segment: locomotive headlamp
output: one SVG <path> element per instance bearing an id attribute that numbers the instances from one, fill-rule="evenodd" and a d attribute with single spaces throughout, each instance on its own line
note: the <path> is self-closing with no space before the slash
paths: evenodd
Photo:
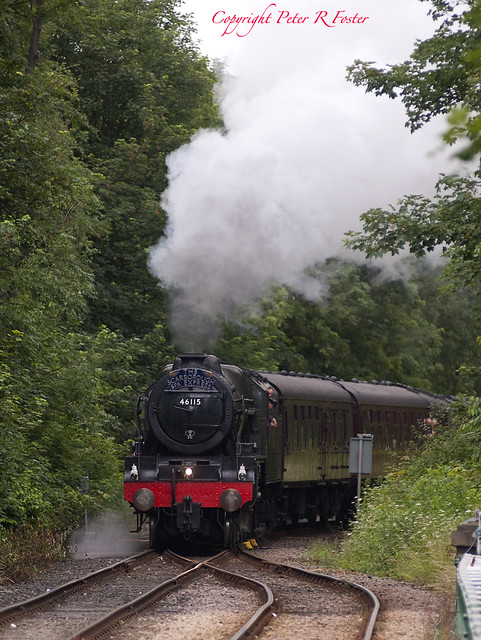
<path id="1" fill-rule="evenodd" d="M 238 471 L 238 479 L 239 481 L 243 481 L 246 480 L 247 475 L 245 465 L 243 464 L 241 464 Z"/>
<path id="2" fill-rule="evenodd" d="M 186 466 L 184 469 L 184 475 L 186 479 L 191 479 L 193 476 L 193 467 L 191 466 Z"/>
<path id="3" fill-rule="evenodd" d="M 134 493 L 132 500 L 132 502 L 137 511 L 145 512 L 150 510 L 154 506 L 155 502 L 155 497 L 153 492 L 149 489 L 145 488 L 141 488 Z"/>
<path id="4" fill-rule="evenodd" d="M 242 503 L 242 498 L 240 494 L 237 490 L 231 488 L 223 491 L 219 499 L 220 506 L 227 512 L 233 512 L 239 509 Z"/>

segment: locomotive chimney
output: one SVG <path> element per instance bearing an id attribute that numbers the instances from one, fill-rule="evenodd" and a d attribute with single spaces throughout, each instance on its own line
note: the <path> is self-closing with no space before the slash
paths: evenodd
<path id="1" fill-rule="evenodd" d="M 198 353 L 188 353 L 177 356 L 173 365 L 173 371 L 182 368 L 199 368 L 218 373 L 221 373 L 220 363 L 218 358 L 213 355 L 209 355 Z"/>

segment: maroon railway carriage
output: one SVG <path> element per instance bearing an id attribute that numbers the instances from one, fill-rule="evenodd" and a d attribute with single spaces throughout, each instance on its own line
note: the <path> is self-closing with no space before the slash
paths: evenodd
<path id="1" fill-rule="evenodd" d="M 349 439 L 361 433 L 373 433 L 373 477 L 382 476 L 389 453 L 403 448 L 410 439 L 412 426 L 427 418 L 433 405 L 449 403 L 447 399 L 398 385 L 345 381 L 300 374 L 255 372 L 220 363 L 216 357 L 202 354 L 183 354 L 164 370 L 164 375 L 138 399 L 139 439 L 125 464 L 124 494 L 137 513 L 139 529 L 148 518 L 152 546 L 160 546 L 169 538 L 203 536 L 229 546 L 240 540 L 258 535 L 280 523 L 307 518 L 309 522 L 343 516 L 354 497 L 356 483 L 349 473 Z"/>

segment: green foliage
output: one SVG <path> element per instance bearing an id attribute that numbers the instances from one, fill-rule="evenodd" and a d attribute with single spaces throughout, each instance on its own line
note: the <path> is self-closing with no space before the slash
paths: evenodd
<path id="1" fill-rule="evenodd" d="M 348 69 L 348 79 L 376 95 L 386 95 L 393 99 L 399 97 L 405 106 L 408 119 L 407 124 L 413 131 L 421 127 L 436 115 L 449 113 L 454 106 L 463 104 L 477 111 L 481 105 L 477 88 L 478 79 L 473 71 L 468 55 L 478 48 L 480 38 L 479 25 L 472 20 L 468 30 L 466 12 L 461 10 L 457 0 L 443 1 L 431 0 L 433 7 L 430 12 L 434 20 L 439 21 L 434 35 L 430 38 L 416 43 L 410 59 L 399 64 L 389 65 L 384 68 L 374 67 L 372 62 L 364 62 L 357 60 Z M 464 9 L 478 5 L 477 1 L 472 0 L 462 5 Z"/>
<path id="2" fill-rule="evenodd" d="M 446 277 L 454 281 L 459 288 L 480 284 L 481 272 L 479 257 L 481 212 L 480 183 L 476 178 L 453 177 L 441 176 L 436 187 L 436 196 L 432 199 L 418 195 L 403 198 L 397 208 L 390 211 L 373 209 L 361 215 L 364 229 L 360 232 L 348 232 L 345 244 L 354 249 L 366 252 L 367 257 L 377 257 L 386 253 L 397 254 L 406 246 L 417 257 L 433 251 L 438 245 L 444 245 L 446 258 L 450 258 L 446 271 Z"/>
<path id="3" fill-rule="evenodd" d="M 418 465 L 408 466 L 392 473 L 381 486 L 368 489 L 363 498 L 363 505 L 358 518 L 354 523 L 343 546 L 343 565 L 362 572 L 374 573 L 412 581 L 435 584 L 438 567 L 454 560 L 454 549 L 450 545 L 450 533 L 473 511 L 473 507 L 481 498 L 479 486 L 479 473 L 455 463 L 424 468 L 419 474 Z"/>
<path id="4" fill-rule="evenodd" d="M 24 363 L 14 371 L 4 362 L 2 369 L 2 385 L 0 427 L 0 443 L 7 454 L 5 470 L 0 483 L 0 525 L 7 526 L 30 522 L 69 527 L 83 511 L 86 502 L 79 489 L 79 476 L 90 475 L 92 488 L 88 498 L 89 507 L 93 512 L 119 498 L 120 490 L 119 461 L 120 450 L 111 436 L 115 431 L 114 419 L 106 410 L 112 387 L 106 383 L 110 374 L 90 351 L 100 344 L 100 338 L 86 345 L 77 334 L 67 334 L 57 331 L 52 337 L 53 343 L 38 345 L 37 359 L 30 359 L 25 338 L 19 342 L 15 340 L 16 348 L 10 345 L 10 359 Z"/>
<path id="5" fill-rule="evenodd" d="M 464 19 L 474 37 L 471 47 L 464 56 L 464 61 L 468 70 L 468 90 L 461 105 L 453 109 L 449 115 L 448 122 L 450 126 L 444 137 L 445 141 L 450 144 L 460 139 L 466 139 L 467 145 L 457 154 L 461 159 L 468 160 L 480 155 L 481 149 L 481 119 L 479 97 L 479 82 L 481 67 L 481 48 L 479 35 L 481 31 L 481 3 L 477 0 L 472 0 L 469 11 L 464 14 Z"/>
<path id="6" fill-rule="evenodd" d="M 96 184 L 103 212 L 103 222 L 92 237 L 96 251 L 93 266 L 98 289 L 96 298 L 90 301 L 89 330 L 103 325 L 129 336 L 141 336 L 163 320 L 166 302 L 157 281 L 146 269 L 148 250 L 163 233 L 166 220 L 159 203 L 160 195 L 167 185 L 165 159 L 168 154 L 188 141 L 197 129 L 217 125 L 219 120 L 213 97 L 213 88 L 216 78 L 205 58 L 201 57 L 192 41 L 192 27 L 189 18 L 178 13 L 178 0 L 85 0 L 80 10 L 50 25 L 49 49 L 51 57 L 68 68 L 77 80 L 79 98 L 88 123 L 82 134 L 82 149 L 85 160 L 94 171 L 104 177 Z"/>
<path id="7" fill-rule="evenodd" d="M 161 234 L 166 220 L 157 203 L 165 184 L 165 155 L 188 140 L 197 127 L 212 123 L 217 118 L 212 96 L 214 76 L 191 42 L 191 23 L 176 12 L 177 2 L 171 0 L 63 3 L 49 0 L 22 5 L 6 0 L 0 8 L 0 208 L 0 442 L 6 457 L 4 474 L 0 480 L 0 532 L 28 527 L 68 530 L 87 508 L 92 513 L 119 500 L 122 479 L 120 461 L 125 451 L 121 443 L 135 432 L 134 419 L 137 392 L 152 382 L 170 349 L 162 323 L 164 309 L 161 291 L 146 270 L 146 250 Z M 90 476 L 90 492 L 86 497 L 79 492 L 79 476 Z M 123 331 L 115 332 L 103 325 L 104 320 Z M 89 332 L 85 332 L 85 317 L 90 309 Z"/>
<path id="8" fill-rule="evenodd" d="M 479 87 L 479 77 L 481 54 L 481 6 L 478 0 L 471 0 L 460 9 L 457 1 L 432 0 L 432 15 L 439 23 L 434 36 L 424 41 L 418 41 L 409 60 L 385 69 L 373 68 L 371 63 L 357 61 L 349 70 L 349 80 L 379 95 L 386 94 L 393 98 L 400 97 L 405 105 L 410 127 L 414 131 L 439 113 L 449 113 L 451 127 L 445 138 L 450 144 L 465 134 L 472 143 L 463 156 L 472 157 L 480 149 L 479 132 L 481 107 Z M 443 246 L 450 261 L 446 274 L 459 287 L 478 285 L 480 279 L 479 258 L 480 235 L 479 181 L 476 177 L 441 177 L 437 184 L 436 197 L 432 199 L 422 196 L 407 196 L 391 211 L 372 209 L 362 215 L 363 232 L 348 233 L 346 244 L 352 248 L 365 251 L 369 258 L 389 253 L 396 254 L 406 246 L 417 256 L 433 251 L 438 246 Z"/>
<path id="9" fill-rule="evenodd" d="M 30 75 L 9 67 L 10 76 L 4 75 L 0 90 L 1 111 L 0 122 L 0 205 L 2 212 L 0 227 L 0 378 L 0 442 L 5 454 L 5 469 L 0 482 L 0 525 L 8 528 L 42 523 L 51 527 L 70 527 L 83 510 L 84 500 L 78 488 L 78 475 L 91 474 L 93 482 L 92 509 L 98 509 L 118 491 L 118 450 L 108 432 L 112 418 L 105 413 L 100 392 L 100 374 L 86 357 L 86 343 L 78 332 L 87 307 L 87 299 L 94 293 L 91 266 L 91 245 L 88 238 L 98 224 L 98 200 L 92 189 L 93 174 L 78 158 L 76 143 L 67 122 L 75 116 L 75 88 L 68 74 L 46 68 Z"/>
<path id="10" fill-rule="evenodd" d="M 215 351 L 223 362 L 232 362 L 247 368 L 266 370 L 277 370 L 282 367 L 283 360 L 290 351 L 289 340 L 283 328 L 283 323 L 295 310 L 295 299 L 284 287 L 274 288 L 271 298 L 267 298 L 262 302 L 260 313 L 253 315 L 238 313 L 235 321 L 226 322 L 224 327 L 223 334 L 216 346 Z"/>
<path id="11" fill-rule="evenodd" d="M 375 268 L 340 265 L 331 275 L 329 281 L 328 307 L 325 312 L 325 322 L 333 335 L 337 334 L 340 339 L 333 344 L 329 369 L 338 377 L 400 381 L 419 387 L 430 388 L 435 377 L 441 343 L 440 329 L 425 318 L 425 304 L 419 293 L 414 272 L 412 279 L 408 277 L 408 264 L 403 278 L 386 280 L 380 277 L 380 272 Z M 340 341 L 343 348 L 339 348 Z"/>
<path id="12" fill-rule="evenodd" d="M 432 0 L 431 14 L 439 24 L 434 36 L 424 41 L 418 41 L 409 60 L 386 68 L 374 68 L 371 63 L 357 61 L 349 70 L 350 80 L 372 92 L 401 98 L 406 107 L 409 127 L 414 131 L 437 114 L 448 113 L 451 126 L 444 139 L 450 144 L 462 137 L 468 138 L 469 144 L 459 155 L 466 159 L 474 157 L 480 150 L 481 107 L 479 85 L 481 62 L 481 2 L 472 0 L 460 6 L 456 0 Z M 479 171 L 474 176 L 466 177 L 441 176 L 437 184 L 435 197 L 431 199 L 422 195 L 404 196 L 393 210 L 371 209 L 362 215 L 363 231 L 347 233 L 346 245 L 354 249 L 364 251 L 369 258 L 377 257 L 387 253 L 396 254 L 407 247 L 413 255 L 422 256 L 442 246 L 446 266 L 443 277 L 451 286 L 459 291 L 470 286 L 472 296 L 478 296 L 481 281 L 480 256 L 481 237 L 479 233 L 481 219 Z M 450 322 L 443 352 L 452 360 L 454 345 L 460 346 L 455 324 Z M 479 365 L 460 368 L 460 377 L 469 372 L 479 380 L 480 372 Z M 457 329 L 465 334 L 466 328 L 458 321 Z M 479 316 L 479 309 L 473 306 L 473 311 Z M 446 303 L 454 310 L 451 300 Z M 448 335 L 453 342 L 449 348 Z"/>
<path id="13" fill-rule="evenodd" d="M 346 536 L 340 553 L 333 549 L 316 549 L 312 552 L 318 560 L 353 570 L 377 574 L 436 586 L 440 574 L 454 559 L 455 550 L 450 543 L 451 532 L 463 521 L 474 513 L 474 509 L 481 502 L 479 449 L 481 442 L 481 403 L 479 398 L 471 398 L 468 403 L 460 402 L 449 412 L 447 421 L 438 423 L 433 436 L 420 435 L 405 459 L 390 473 L 382 484 L 369 487 L 364 492 L 359 513 Z"/>
<path id="14" fill-rule="evenodd" d="M 66 531 L 88 509 L 91 514 L 120 499 L 122 442 L 135 435 L 135 402 L 138 392 L 148 387 L 175 355 L 166 326 L 164 294 L 146 268 L 147 249 L 162 235 L 167 220 L 158 200 L 166 185 L 166 155 L 186 142 L 198 128 L 218 125 L 218 114 L 212 94 L 216 76 L 193 43 L 190 19 L 178 13 L 178 0 L 84 0 L 80 2 L 35 1 L 27 5 L 7 0 L 0 5 L 0 443 L 5 453 L 4 473 L 0 481 L 0 538 L 5 557 L 21 559 L 11 546 L 13 531 Z M 226 324 L 216 352 L 224 360 L 255 369 L 283 369 L 350 377 L 389 379 L 446 392 L 458 391 L 463 383 L 455 374 L 461 362 L 474 369 L 480 359 L 468 349 L 474 334 L 473 300 L 460 292 L 448 303 L 427 266 L 411 278 L 381 281 L 378 269 L 331 262 L 311 268 L 328 293 L 316 303 L 281 287 L 275 289 L 256 316 L 248 309 Z M 477 263 L 477 217 L 463 217 L 463 210 L 476 211 L 478 183 L 446 181 L 441 183 L 437 209 L 415 199 L 405 204 L 400 226 L 386 220 L 382 229 L 401 246 L 403 232 L 419 255 L 448 237 L 454 267 Z M 451 34 L 459 23 L 447 2 L 433 3 L 445 20 L 442 38 L 430 44 L 452 43 L 442 60 L 444 84 L 451 82 L 449 62 L 460 56 L 460 38 Z M 405 70 L 404 79 L 428 70 L 435 61 L 427 46 L 420 47 L 417 65 Z M 89 495 L 80 494 L 79 476 L 90 476 Z M 461 80 L 453 88 L 461 97 L 469 94 Z M 460 450 L 473 439 L 468 434 L 456 446 Z M 391 87 L 404 81 L 400 69 Z M 429 74 L 419 82 L 435 81 Z"/>
<path id="15" fill-rule="evenodd" d="M 1 295 L 16 295 L 22 285 L 21 275 L 42 269 L 47 264 L 58 264 L 70 260 L 69 285 L 62 269 L 56 269 L 44 283 L 37 278 L 37 293 L 42 297 L 48 297 L 51 304 L 63 305 L 66 294 L 73 303 L 79 289 L 84 293 L 90 285 L 88 267 L 89 255 L 86 237 L 95 228 L 97 203 L 91 187 L 91 173 L 75 158 L 73 138 L 65 128 L 64 119 L 71 110 L 68 103 L 74 92 L 66 76 L 48 74 L 31 78 L 17 73 L 17 87 L 0 89 L 1 114 L 0 119 L 0 174 L 2 178 L 0 192 L 2 215 L 0 230 Z"/>
<path id="16" fill-rule="evenodd" d="M 314 302 L 283 288 L 274 290 L 271 298 L 265 299 L 257 315 L 237 313 L 236 320 L 225 325 L 223 335 L 213 350 L 224 360 L 255 369 L 274 370 L 282 369 L 332 375 L 346 379 L 387 380 L 404 383 L 442 393 L 472 392 L 480 388 L 479 381 L 469 375 L 469 368 L 477 368 L 481 362 L 481 353 L 472 347 L 477 335 L 478 325 L 473 311 L 477 299 L 467 291 L 444 292 L 438 280 L 440 268 L 432 268 L 427 263 L 409 259 L 402 263 L 402 278 L 386 279 L 380 269 L 365 265 L 361 266 L 333 261 L 314 270 L 327 292 L 322 299 Z M 462 363 L 467 365 L 462 376 L 459 371 Z"/>
<path id="17" fill-rule="evenodd" d="M 41 525 L 36 527 L 26 525 L 11 531 L 0 528 L 0 585 L 7 585 L 13 582 L 20 582 L 29 579 L 39 571 L 45 569 L 54 562 L 62 558 L 64 554 L 64 532 L 57 530 L 53 530 Z"/>

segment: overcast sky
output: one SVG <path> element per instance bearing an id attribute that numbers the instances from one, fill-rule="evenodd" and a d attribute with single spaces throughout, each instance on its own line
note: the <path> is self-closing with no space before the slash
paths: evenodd
<path id="1" fill-rule="evenodd" d="M 170 217 L 167 234 L 151 253 L 150 267 L 161 281 L 176 290 L 173 324 L 186 330 L 186 348 L 203 348 L 193 336 L 204 319 L 211 331 L 215 314 L 226 315 L 238 306 L 252 303 L 272 281 L 283 282 L 313 297 L 323 292 L 303 275 L 308 265 L 342 252 L 343 233 L 359 226 L 359 215 L 371 207 L 386 207 L 407 193 L 432 193 L 438 172 L 452 172 L 454 168 L 440 140 L 441 122 L 412 136 L 404 125 L 404 110 L 398 101 L 375 97 L 345 82 L 346 66 L 358 58 L 383 64 L 399 62 L 410 56 L 415 38 L 424 39 L 434 31 L 434 23 L 426 16 L 431 4 L 414 0 L 278 0 L 276 4 L 257 0 L 185 0 L 185 10 L 194 14 L 203 53 L 223 60 L 227 69 L 218 91 L 226 132 L 201 131 L 190 143 L 169 157 L 169 186 L 161 200 Z M 228 20 L 234 16 L 245 19 L 238 25 Z"/>
<path id="2" fill-rule="evenodd" d="M 185 12 L 192 13 L 198 26 L 198 32 L 202 50 L 209 55 L 219 57 L 229 56 L 235 49 L 240 49 L 243 56 L 250 47 L 259 47 L 268 55 L 268 49 L 282 43 L 287 47 L 295 44 L 298 50 L 291 53 L 301 62 L 305 55 L 322 54 L 336 44 L 344 47 L 344 55 L 337 51 L 336 55 L 347 64 L 355 57 L 374 54 L 381 60 L 396 61 L 401 57 L 410 55 L 412 42 L 417 38 L 424 39 L 433 31 L 433 22 L 427 15 L 432 3 L 418 0 L 321 0 L 278 0 L 274 3 L 262 0 L 184 0 L 183 5 Z M 243 18 L 251 18 L 251 23 L 246 22 L 233 31 L 233 24 L 229 26 L 230 33 L 223 34 L 227 25 L 220 20 L 235 16 Z M 356 24 L 341 21 L 342 17 L 353 17 L 357 15 L 365 20 Z M 252 25 L 252 18 L 264 15 L 264 22 Z M 272 17 L 267 21 L 269 13 Z"/>

